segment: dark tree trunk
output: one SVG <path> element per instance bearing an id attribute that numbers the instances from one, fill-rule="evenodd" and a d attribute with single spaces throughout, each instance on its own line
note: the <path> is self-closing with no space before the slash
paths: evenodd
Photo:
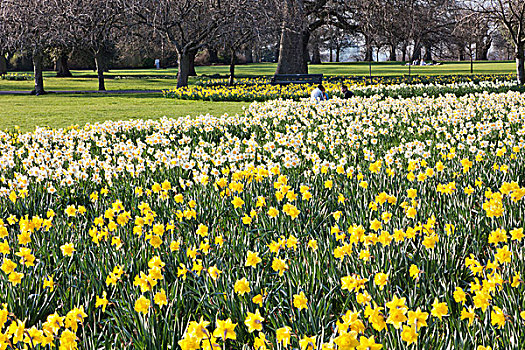
<path id="1" fill-rule="evenodd" d="M 183 50 L 180 54 L 179 52 L 178 65 L 177 86 L 178 88 L 187 86 L 188 84 L 188 77 L 189 77 L 191 61 L 189 52 L 185 50 Z"/>
<path id="2" fill-rule="evenodd" d="M 373 52 L 371 44 L 368 40 L 369 39 L 366 39 L 365 44 L 365 52 L 364 61 L 373 61 Z"/>
<path id="3" fill-rule="evenodd" d="M 522 44 L 517 46 L 516 51 L 516 58 L 517 80 L 519 85 L 524 85 L 525 83 L 525 45 Z"/>
<path id="4" fill-rule="evenodd" d="M 425 51 L 424 60 L 427 61 L 432 61 L 432 49 L 431 45 L 427 44 L 426 46 L 425 44 Z"/>
<path id="5" fill-rule="evenodd" d="M 284 0 L 283 4 L 285 19 L 282 24 L 279 51 L 279 56 L 276 72 L 276 74 L 308 74 L 307 57 L 307 48 L 310 32 L 304 29 L 304 12 L 302 0 Z"/>
<path id="6" fill-rule="evenodd" d="M 281 42 L 278 62 L 276 74 L 307 74 L 308 70 L 305 58 L 303 37 L 303 33 L 297 33 L 289 29 L 283 27 L 281 38 Z"/>
<path id="7" fill-rule="evenodd" d="M 476 45 L 476 60 L 488 60 L 488 52 L 492 44 L 492 43 L 491 39 L 489 39 L 485 41 L 482 40 L 478 43 Z"/>
<path id="8" fill-rule="evenodd" d="M 401 49 L 402 57 L 402 61 L 404 62 L 406 61 L 407 53 L 407 46 L 404 42 Z"/>
<path id="9" fill-rule="evenodd" d="M 312 56 L 311 63 L 314 64 L 321 64 L 321 56 L 319 46 L 317 42 L 314 42 L 312 45 L 311 50 L 312 48 Z"/>
<path id="10" fill-rule="evenodd" d="M 304 30 L 302 36 L 303 53 L 304 59 L 304 67 L 306 67 L 306 73 L 308 69 L 308 63 L 311 61 L 310 56 L 308 48 L 308 46 L 311 34 L 310 31 L 306 30 Z"/>
<path id="11" fill-rule="evenodd" d="M 34 51 L 33 54 L 34 77 L 35 85 L 34 94 L 38 96 L 39 95 L 45 94 L 44 86 L 43 81 L 43 74 L 42 67 L 43 57 L 42 53 L 38 51 Z"/>
<path id="12" fill-rule="evenodd" d="M 465 52 L 464 48 L 460 46 L 458 52 L 458 57 L 459 61 L 464 61 L 465 59 Z"/>
<path id="13" fill-rule="evenodd" d="M 483 48 L 480 52 L 480 54 L 481 55 L 477 56 L 477 60 L 484 60 L 484 61 L 488 60 L 488 57 L 489 47 L 485 47 L 487 48 Z"/>
<path id="14" fill-rule="evenodd" d="M 340 58 L 341 48 L 342 47 L 338 46 L 336 48 L 336 56 L 335 60 L 336 62 L 340 62 Z"/>
<path id="15" fill-rule="evenodd" d="M 60 54 L 57 58 L 55 64 L 56 77 L 72 77 L 72 74 L 69 69 L 68 64 L 68 58 L 69 58 L 67 53 L 60 53 Z"/>
<path id="16" fill-rule="evenodd" d="M 412 55 L 411 61 L 419 60 L 421 58 L 422 48 L 420 43 L 416 43 Z"/>
<path id="17" fill-rule="evenodd" d="M 190 63 L 189 72 L 189 76 L 197 76 L 197 74 L 195 70 L 195 59 L 197 52 L 198 51 L 191 51 L 190 54 Z"/>
<path id="18" fill-rule="evenodd" d="M 254 62 L 253 56 L 253 52 L 251 48 L 250 50 L 249 48 L 245 50 L 245 54 L 244 55 L 245 59 L 245 63 L 249 64 Z"/>
<path id="19" fill-rule="evenodd" d="M 329 49 L 329 62 L 332 63 L 333 61 L 333 49 L 331 46 Z"/>
<path id="20" fill-rule="evenodd" d="M 474 72 L 474 62 L 473 64 L 474 59 L 472 49 L 471 49 L 469 54 L 470 58 L 470 74 L 473 74 Z"/>
<path id="21" fill-rule="evenodd" d="M 234 51 L 232 49 L 231 53 L 230 62 L 230 73 L 229 82 L 229 86 L 233 86 L 235 82 L 235 71 L 236 55 Z"/>
<path id="22" fill-rule="evenodd" d="M 214 64 L 219 63 L 219 60 L 217 50 L 212 48 L 207 48 L 208 53 L 209 57 L 209 62 L 210 64 Z"/>
<path id="23" fill-rule="evenodd" d="M 105 87 L 104 72 L 106 68 L 105 65 L 104 55 L 101 53 L 96 53 L 95 56 L 95 62 L 98 80 L 98 90 L 101 91 L 106 91 Z"/>
<path id="24" fill-rule="evenodd" d="M 7 60 L 5 56 L 6 55 L 2 53 L 1 55 L 0 53 L 0 75 L 3 75 L 7 73 Z"/>
<path id="25" fill-rule="evenodd" d="M 392 45 L 391 44 L 390 49 L 389 61 L 397 61 L 396 46 L 397 45 Z"/>

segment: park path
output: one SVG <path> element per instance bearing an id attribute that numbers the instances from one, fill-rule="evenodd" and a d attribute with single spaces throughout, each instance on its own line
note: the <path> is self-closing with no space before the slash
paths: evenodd
<path id="1" fill-rule="evenodd" d="M 94 90 L 59 90 L 55 91 L 46 91 L 47 94 L 132 94 L 145 93 L 143 94 L 150 93 L 162 93 L 163 90 L 108 90 L 104 91 Z M 0 95 L 30 95 L 32 91 L 0 91 Z"/>

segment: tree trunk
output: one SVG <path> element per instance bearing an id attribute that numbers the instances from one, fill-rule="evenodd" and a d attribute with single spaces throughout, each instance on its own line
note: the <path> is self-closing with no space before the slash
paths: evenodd
<path id="1" fill-rule="evenodd" d="M 413 50 L 411 61 L 419 60 L 421 58 L 422 48 L 420 43 L 416 43 L 414 47 L 414 52 Z"/>
<path id="2" fill-rule="evenodd" d="M 45 94 L 44 86 L 43 81 L 43 73 L 42 68 L 43 56 L 41 52 L 35 50 L 33 53 L 34 78 L 35 84 L 35 88 L 33 93 L 38 96 L 38 95 L 42 95 Z"/>
<path id="3" fill-rule="evenodd" d="M 312 45 L 312 56 L 311 63 L 314 64 L 321 64 L 321 56 L 319 46 L 317 42 L 315 41 Z"/>
<path id="4" fill-rule="evenodd" d="M 430 44 L 426 44 L 428 45 L 425 45 L 425 51 L 424 60 L 427 61 L 432 61 L 432 56 L 431 49 L 432 49 Z"/>
<path id="5" fill-rule="evenodd" d="M 396 48 L 396 46 L 395 45 L 391 45 L 390 50 L 389 61 L 397 61 Z"/>
<path id="6" fill-rule="evenodd" d="M 253 53 L 252 49 L 249 48 L 245 50 L 245 63 L 249 64 L 254 62 Z"/>
<path id="7" fill-rule="evenodd" d="M 278 62 L 276 74 L 308 74 L 308 69 L 305 60 L 303 37 L 303 33 L 296 33 L 286 28 L 283 28 L 281 38 L 281 42 Z"/>
<path id="8" fill-rule="evenodd" d="M 308 64 L 310 61 L 310 56 L 308 48 L 309 41 L 311 36 L 311 34 L 309 30 L 304 30 L 302 34 L 303 55 L 304 57 L 304 66 L 307 72 L 308 68 Z"/>
<path id="9" fill-rule="evenodd" d="M 230 62 L 230 73 L 229 82 L 229 86 L 233 86 L 235 82 L 235 71 L 236 55 L 234 51 L 232 49 L 231 53 Z"/>
<path id="10" fill-rule="evenodd" d="M 284 19 L 281 32 L 279 56 L 276 74 L 308 74 L 307 57 L 307 47 L 310 34 L 304 27 L 304 12 L 302 0 L 283 0 L 284 15 Z"/>
<path id="11" fill-rule="evenodd" d="M 105 85 L 104 76 L 105 66 L 104 55 L 100 52 L 95 54 L 95 62 L 98 80 L 98 90 L 101 91 L 105 91 Z"/>
<path id="12" fill-rule="evenodd" d="M 214 64 L 219 63 L 219 60 L 217 50 L 212 48 L 207 48 L 208 53 L 209 57 L 209 62 L 210 64 Z"/>
<path id="13" fill-rule="evenodd" d="M 190 54 L 190 63 L 189 72 L 189 76 L 197 76 L 197 74 L 195 70 L 195 59 L 197 52 L 198 51 L 191 51 Z"/>
<path id="14" fill-rule="evenodd" d="M 340 62 L 340 58 L 341 48 L 342 47 L 338 46 L 336 48 L 336 56 L 335 60 L 336 62 Z"/>
<path id="15" fill-rule="evenodd" d="M 488 60 L 488 52 L 492 44 L 492 40 L 490 38 L 486 40 L 480 40 L 480 42 L 476 44 L 476 60 Z"/>
<path id="16" fill-rule="evenodd" d="M 525 46 L 522 44 L 517 46 L 516 51 L 516 62 L 517 76 L 517 80 L 519 85 L 524 85 L 525 83 Z"/>
<path id="17" fill-rule="evenodd" d="M 7 60 L 5 56 L 5 54 L 1 53 L 0 56 L 0 75 L 3 75 L 7 73 Z"/>
<path id="18" fill-rule="evenodd" d="M 331 46 L 329 49 L 329 62 L 332 63 L 333 61 L 333 49 Z"/>
<path id="19" fill-rule="evenodd" d="M 190 69 L 190 63 L 191 59 L 190 58 L 190 54 L 187 50 L 183 50 L 180 54 L 179 52 L 178 65 L 177 86 L 178 88 L 187 86 L 188 84 L 188 80 Z"/>
<path id="20" fill-rule="evenodd" d="M 480 53 L 479 59 L 478 57 L 477 60 L 481 60 L 485 61 L 488 60 L 488 54 L 490 46 L 486 47 L 483 47 Z"/>
<path id="21" fill-rule="evenodd" d="M 407 53 L 407 47 L 406 43 L 403 43 L 401 49 L 402 57 L 402 61 L 404 62 L 406 61 Z"/>
<path id="22" fill-rule="evenodd" d="M 56 77 L 72 77 L 72 74 L 69 69 L 68 64 L 68 58 L 69 58 L 67 53 L 60 53 L 56 60 L 55 65 Z"/>
<path id="23" fill-rule="evenodd" d="M 459 61 L 464 61 L 465 59 L 465 51 L 463 47 L 461 46 L 460 45 L 458 53 L 458 57 Z"/>
<path id="24" fill-rule="evenodd" d="M 364 61 L 373 61 L 373 53 L 372 46 L 368 37 L 365 37 L 365 52 Z"/>

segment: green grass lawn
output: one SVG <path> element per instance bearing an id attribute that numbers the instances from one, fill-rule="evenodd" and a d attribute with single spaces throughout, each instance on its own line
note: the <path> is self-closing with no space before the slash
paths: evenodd
<path id="1" fill-rule="evenodd" d="M 48 126 L 54 128 L 66 127 L 77 124 L 82 125 L 89 123 L 102 122 L 106 120 L 126 120 L 135 118 L 158 119 L 164 116 L 175 118 L 188 115 L 193 116 L 203 114 L 221 115 L 225 113 L 233 114 L 242 112 L 242 107 L 247 103 L 237 102 L 211 102 L 179 100 L 163 98 L 158 94 L 97 95 L 91 94 L 60 95 L 49 94 L 42 96 L 26 96 L 20 95 L 0 96 L 0 130 L 11 129 L 18 125 L 22 131 L 32 131 L 37 126 Z"/>
<path id="2" fill-rule="evenodd" d="M 160 90 L 174 88 L 177 70 L 173 68 L 157 70 L 155 69 L 113 70 L 107 73 L 106 90 Z M 96 90 L 99 86 L 94 72 L 89 70 L 73 71 L 74 78 L 54 78 L 54 72 L 45 72 L 44 84 L 47 90 Z M 364 62 L 351 63 L 326 63 L 318 65 L 310 65 L 309 72 L 313 74 L 338 75 L 369 75 L 368 63 Z M 437 66 L 416 66 L 411 68 L 411 74 L 430 75 L 470 74 L 470 62 L 452 62 Z M 506 74 L 514 72 L 515 64 L 511 62 L 482 61 L 474 63 L 474 74 Z M 261 76 L 270 76 L 274 74 L 277 64 L 267 63 L 259 64 L 239 65 L 236 69 L 236 75 L 240 77 Z M 372 76 L 401 76 L 409 73 L 408 67 L 399 62 L 372 63 Z M 31 90 L 35 84 L 31 81 L 14 81 L 0 80 L 0 90 Z M 208 66 L 196 67 L 197 75 L 229 74 L 229 66 L 219 65 L 221 66 Z M 124 76 L 131 78 L 123 79 L 113 79 Z M 132 79 L 135 75 L 138 79 Z M 193 77 L 190 82 L 194 81 Z"/>
<path id="3" fill-rule="evenodd" d="M 309 73 L 314 74 L 337 75 L 359 75 L 361 76 L 369 74 L 369 66 L 367 62 L 352 62 L 348 63 L 325 63 L 318 65 L 309 65 Z M 439 66 L 415 66 L 411 67 L 411 74 L 432 75 L 470 74 L 470 62 L 452 62 L 450 63 L 445 63 Z M 474 64 L 474 74 L 506 74 L 515 72 L 515 62 L 497 62 L 483 61 Z M 409 73 L 409 67 L 399 62 L 382 62 L 372 64 L 372 75 L 377 76 L 401 76 Z M 277 64 L 251 64 L 237 66 L 236 70 L 236 74 L 240 76 L 267 75 L 274 75 Z M 198 74 L 220 74 L 227 75 L 229 71 L 229 66 L 208 66 L 195 68 Z"/>
<path id="4" fill-rule="evenodd" d="M 152 78 L 150 79 L 105 79 L 106 90 L 157 90 L 168 89 L 172 87 L 176 84 L 175 79 Z M 98 90 L 98 82 L 96 78 L 88 78 L 77 76 L 71 78 L 44 77 L 44 86 L 46 90 L 52 91 L 91 90 Z M 31 91 L 34 87 L 34 81 L 14 81 L 0 80 L 0 91 Z M 50 72 L 45 72 L 49 74 Z"/>

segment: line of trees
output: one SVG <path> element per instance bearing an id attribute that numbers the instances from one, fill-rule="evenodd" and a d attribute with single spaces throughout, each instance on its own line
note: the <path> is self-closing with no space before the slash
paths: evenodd
<path id="1" fill-rule="evenodd" d="M 188 77 L 195 74 L 195 59 L 201 52 L 207 52 L 209 62 L 217 61 L 220 52 L 230 65 L 230 75 L 232 84 L 239 55 L 246 61 L 260 60 L 264 53 L 270 52 L 277 62 L 276 74 L 308 73 L 308 62 L 320 63 L 322 50 L 330 52 L 330 60 L 339 61 L 342 50 L 349 47 L 359 47 L 362 53 L 361 60 L 370 61 L 385 51 L 390 61 L 431 60 L 435 57 L 453 59 L 487 59 L 490 48 L 503 43 L 513 49 L 519 83 L 524 84 L 525 16 L 525 0 L 238 0 L 0 0 L 0 74 L 7 70 L 7 57 L 15 52 L 24 52 L 32 59 L 36 94 L 45 93 L 42 75 L 44 59 L 50 57 L 54 60 L 58 76 L 70 76 L 68 60 L 74 52 L 91 57 L 97 74 L 99 90 L 105 90 L 104 75 L 115 52 L 127 53 L 131 51 L 168 57 L 171 51 L 176 58 L 178 68 L 177 87 L 188 85 Z"/>

